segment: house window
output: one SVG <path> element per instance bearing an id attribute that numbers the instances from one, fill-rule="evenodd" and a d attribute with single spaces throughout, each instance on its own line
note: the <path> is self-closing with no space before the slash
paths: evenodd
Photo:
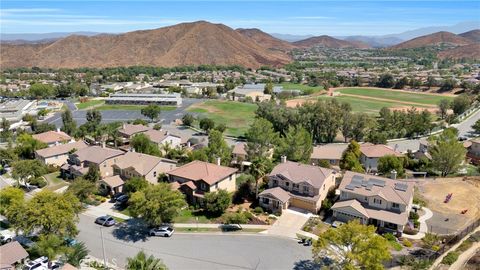
<path id="1" fill-rule="evenodd" d="M 382 200 L 374 198 L 373 202 L 374 200 L 374 203 L 378 204 L 382 204 Z"/>
<path id="2" fill-rule="evenodd" d="M 288 188 L 289 186 L 289 182 L 285 182 L 285 184 Z"/>
<path id="3" fill-rule="evenodd" d="M 269 204 L 269 198 L 265 198 L 265 196 L 262 200 L 264 204 Z"/>
<path id="4" fill-rule="evenodd" d="M 392 203 L 392 208 L 397 208 L 398 209 L 399 208 L 399 204 L 397 203 Z"/>
<path id="5" fill-rule="evenodd" d="M 157 172 L 155 171 L 154 170 L 153 176 L 156 177 L 157 176 Z"/>
<path id="6" fill-rule="evenodd" d="M 307 186 L 303 186 L 303 191 L 305 192 L 309 192 L 309 187 Z"/>
<path id="7" fill-rule="evenodd" d="M 278 184 L 277 180 L 273 180 L 273 186 L 277 186 Z"/>
<path id="8" fill-rule="evenodd" d="M 368 201 L 368 197 L 365 197 L 364 200 L 367 201 Z"/>
<path id="9" fill-rule="evenodd" d="M 292 184 L 294 189 L 298 189 L 299 188 L 299 184 Z"/>
<path id="10" fill-rule="evenodd" d="M 216 189 L 218 189 L 218 183 L 216 183 L 215 186 Z"/>
<path id="11" fill-rule="evenodd" d="M 206 186 L 205 183 L 201 183 L 200 186 L 201 190 L 206 190 Z"/>

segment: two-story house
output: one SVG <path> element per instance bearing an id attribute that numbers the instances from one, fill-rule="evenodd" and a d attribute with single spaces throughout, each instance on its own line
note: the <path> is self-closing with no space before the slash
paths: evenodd
<path id="1" fill-rule="evenodd" d="M 347 144 L 330 144 L 320 145 L 314 147 L 310 158 L 311 164 L 318 165 L 320 161 L 326 161 L 332 166 L 339 167 L 340 161 L 343 153 L 349 145 Z"/>
<path id="2" fill-rule="evenodd" d="M 326 197 L 329 191 L 335 187 L 336 175 L 336 171 L 316 166 L 287 161 L 286 157 L 282 157 L 282 162 L 276 166 L 268 176 L 269 182 L 269 188 L 259 194 L 259 204 L 263 207 L 273 212 L 281 212 L 290 206 L 316 213 L 320 210 L 322 202 Z"/>
<path id="3" fill-rule="evenodd" d="M 214 192 L 222 189 L 233 193 L 236 189 L 236 175 L 237 169 L 219 165 L 221 161 L 217 160 L 217 164 L 214 164 L 202 161 L 196 160 L 167 173 L 169 177 L 169 182 L 176 182 L 181 185 L 177 188 L 186 195 L 188 201 L 193 204 L 202 204 L 205 192 Z"/>
<path id="4" fill-rule="evenodd" d="M 381 144 L 375 144 L 365 143 L 360 146 L 361 155 L 360 156 L 360 161 L 363 166 L 367 172 L 374 173 L 372 172 L 377 172 L 378 168 L 378 162 L 380 158 L 389 155 L 393 155 L 399 157 L 404 157 L 400 152 L 396 151 L 389 146 Z"/>
<path id="5" fill-rule="evenodd" d="M 69 155 L 68 162 L 61 167 L 62 175 L 67 178 L 74 178 L 78 176 L 82 176 L 86 174 L 90 166 L 96 166 L 99 170 L 102 178 L 114 175 L 112 165 L 116 163 L 118 158 L 126 153 L 120 150 L 97 146 L 90 146 L 79 150 Z"/>
<path id="6" fill-rule="evenodd" d="M 132 137 L 137 134 L 150 130 L 149 126 L 129 124 L 124 123 L 118 130 L 118 133 L 123 144 L 124 143 L 125 144 L 129 142 Z"/>
<path id="7" fill-rule="evenodd" d="M 63 144 L 58 145 L 46 148 L 37 150 L 35 151 L 35 155 L 36 159 L 41 161 L 44 165 L 55 165 L 60 167 L 66 163 L 70 154 L 75 151 L 83 149 L 89 146 L 82 141 L 77 141 L 79 142 L 74 142 Z"/>
<path id="8" fill-rule="evenodd" d="M 50 147 L 61 144 L 66 143 L 72 140 L 72 137 L 58 129 L 55 131 L 49 131 L 37 134 L 32 135 L 33 138 L 44 143 L 45 143 Z"/>
<path id="9" fill-rule="evenodd" d="M 340 193 L 340 199 L 332 207 L 333 215 L 334 219 L 347 222 L 355 218 L 360 220 L 362 224 L 371 224 L 378 227 L 402 233 L 405 225 L 408 221 L 409 213 L 412 208 L 414 186 L 414 182 L 403 181 L 346 171 L 339 187 Z"/>
<path id="10" fill-rule="evenodd" d="M 119 175 L 122 179 L 126 180 L 135 177 L 139 177 L 144 178 L 151 183 L 154 184 L 158 183 L 158 177 L 162 174 L 164 174 L 176 168 L 177 166 L 177 162 L 173 160 L 167 159 L 145 154 L 133 152 L 128 152 L 123 155 L 118 157 L 115 163 L 112 165 L 114 174 Z"/>
<path id="11" fill-rule="evenodd" d="M 179 136 L 170 133 L 169 131 L 161 130 L 150 129 L 150 130 L 143 132 L 150 140 L 151 141 L 155 143 L 159 146 L 166 145 L 167 143 L 170 147 L 175 148 L 180 147 L 182 142 L 182 138 Z"/>

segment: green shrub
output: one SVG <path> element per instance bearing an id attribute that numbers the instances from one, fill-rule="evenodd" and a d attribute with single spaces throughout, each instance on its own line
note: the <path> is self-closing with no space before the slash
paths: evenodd
<path id="1" fill-rule="evenodd" d="M 430 248 L 432 249 L 430 250 L 437 251 L 441 248 L 439 247 L 441 246 L 435 245 Z"/>
<path id="2" fill-rule="evenodd" d="M 382 236 L 389 241 L 396 241 L 396 237 L 391 233 L 387 233 Z"/>
<path id="3" fill-rule="evenodd" d="M 410 219 L 414 220 L 414 221 L 419 219 L 419 214 L 415 212 L 410 212 L 409 217 Z"/>
<path id="4" fill-rule="evenodd" d="M 402 243 L 405 247 L 411 247 L 413 246 L 412 241 L 411 243 L 408 239 L 404 239 L 403 238 Z"/>
<path id="5" fill-rule="evenodd" d="M 414 227 L 415 228 L 419 228 L 420 224 L 421 223 L 417 220 L 415 220 L 413 221 Z"/>
<path id="6" fill-rule="evenodd" d="M 30 180 L 29 184 L 31 185 L 35 185 L 39 187 L 40 188 L 42 188 L 46 186 L 47 185 L 47 181 L 42 177 L 40 177 Z"/>
<path id="7" fill-rule="evenodd" d="M 254 215 L 250 212 L 247 211 L 243 212 L 243 214 L 248 220 L 252 220 L 254 217 Z"/>
<path id="8" fill-rule="evenodd" d="M 253 212 L 257 214 L 261 214 L 265 212 L 264 211 L 262 207 L 258 206 L 254 208 Z"/>
<path id="9" fill-rule="evenodd" d="M 458 258 L 459 254 L 458 252 L 454 251 L 450 252 L 442 259 L 442 264 L 452 265 Z"/>
<path id="10" fill-rule="evenodd" d="M 309 232 L 312 232 L 312 228 L 311 227 L 307 225 L 307 227 L 306 225 L 303 229 L 303 231 Z"/>

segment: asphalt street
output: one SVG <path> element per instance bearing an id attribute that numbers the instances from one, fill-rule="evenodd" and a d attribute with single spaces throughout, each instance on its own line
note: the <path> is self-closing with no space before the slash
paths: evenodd
<path id="1" fill-rule="evenodd" d="M 121 267 L 125 266 L 126 258 L 131 257 L 141 250 L 163 260 L 169 269 L 191 270 L 214 269 L 224 270 L 229 269 L 258 269 L 271 270 L 294 269 L 298 270 L 315 269 L 311 262 L 311 247 L 306 247 L 291 239 L 257 234 L 247 235 L 189 234 L 175 233 L 171 238 L 155 237 L 149 237 L 144 232 L 144 228 L 133 225 L 126 225 L 107 228 L 102 228 L 104 239 L 106 255 L 108 263 Z M 91 255 L 99 259 L 103 258 L 100 226 L 94 223 L 94 218 L 81 214 L 78 226 L 80 232 L 77 239 L 85 243 L 90 251 Z"/>

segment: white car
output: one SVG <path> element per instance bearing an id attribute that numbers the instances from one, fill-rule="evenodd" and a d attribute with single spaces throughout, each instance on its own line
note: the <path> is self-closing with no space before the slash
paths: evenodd
<path id="1" fill-rule="evenodd" d="M 5 230 L 0 231 L 0 242 L 1 244 L 8 243 L 14 240 L 14 239 L 16 235 L 14 232 L 7 229 Z"/>
<path id="2" fill-rule="evenodd" d="M 36 259 L 37 260 L 30 261 L 24 265 L 24 270 L 47 270 L 48 268 L 48 258 L 44 256 L 41 257 Z"/>
<path id="3" fill-rule="evenodd" d="M 168 226 L 160 226 L 162 227 L 155 228 L 150 230 L 149 235 L 152 236 L 157 236 L 170 237 L 174 233 L 174 229 Z"/>

